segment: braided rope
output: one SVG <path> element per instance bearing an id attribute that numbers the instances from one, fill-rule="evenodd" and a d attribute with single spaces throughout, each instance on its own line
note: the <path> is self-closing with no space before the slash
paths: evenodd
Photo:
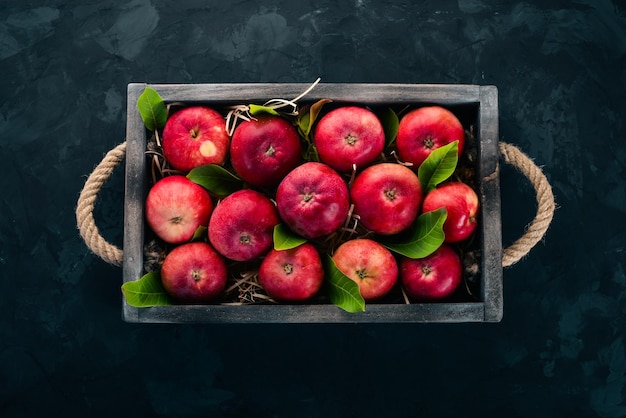
<path id="1" fill-rule="evenodd" d="M 533 247 L 543 238 L 552 220 L 555 208 L 555 201 L 549 182 L 539 167 L 517 147 L 507 143 L 499 142 L 499 150 L 505 162 L 514 166 L 525 176 L 529 179 L 535 190 L 538 207 L 536 216 L 527 228 L 523 236 L 503 250 L 502 266 L 507 267 L 513 265 L 530 252 Z M 106 154 L 103 159 L 89 176 L 79 197 L 76 212 L 77 223 L 81 236 L 87 245 L 92 251 L 106 262 L 113 265 L 121 266 L 123 261 L 123 251 L 114 245 L 107 242 L 100 234 L 93 217 L 93 212 L 97 196 L 101 188 L 118 165 L 124 160 L 126 148 L 125 141 Z"/>
<path id="2" fill-rule="evenodd" d="M 519 148 L 507 143 L 499 142 L 499 150 L 505 162 L 511 164 L 527 177 L 535 190 L 537 203 L 537 212 L 535 217 L 526 229 L 525 234 L 508 247 L 503 250 L 503 259 L 502 264 L 504 268 L 513 265 L 526 255 L 544 236 L 553 218 L 555 207 L 555 203 L 553 193 L 550 185 L 547 179 L 539 167 L 526 155 Z"/>
<path id="3" fill-rule="evenodd" d="M 77 225 L 81 236 L 87 245 L 92 251 L 106 262 L 116 266 L 121 266 L 123 261 L 123 254 L 122 250 L 106 241 L 100 234 L 94 220 L 93 213 L 97 196 L 102 186 L 108 179 L 117 166 L 124 160 L 126 149 L 126 142 L 124 142 L 108 152 L 103 159 L 89 176 L 79 197 L 76 210 Z"/>

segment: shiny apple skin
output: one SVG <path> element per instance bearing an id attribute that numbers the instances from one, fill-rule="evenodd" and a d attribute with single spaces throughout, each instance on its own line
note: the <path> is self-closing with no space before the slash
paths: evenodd
<path id="1" fill-rule="evenodd" d="M 400 258 L 400 279 L 403 287 L 408 296 L 415 299 L 422 300 L 433 300 L 442 299 L 452 294 L 457 288 L 462 280 L 463 268 L 462 263 L 459 256 L 453 248 L 447 244 L 443 244 L 442 246 L 429 256 L 419 259 L 412 259 L 405 257 Z"/>
<path id="2" fill-rule="evenodd" d="M 385 134 L 381 122 L 373 112 L 363 107 L 355 106 L 344 106 L 332 110 L 321 118 L 317 124 L 314 133 L 314 141 L 321 161 L 329 165 L 339 172 L 351 172 L 354 164 L 359 171 L 372 163 L 382 154 L 385 144 Z"/>
<path id="3" fill-rule="evenodd" d="M 190 240 L 199 226 L 206 226 L 208 222 L 213 209 L 213 203 L 209 194 L 204 188 L 181 175 L 173 175 L 162 178 L 151 187 L 146 198 L 145 209 L 146 222 L 155 234 L 164 241 L 171 244 L 179 244 Z"/>
<path id="4" fill-rule="evenodd" d="M 349 278 L 358 284 L 361 295 L 366 302 L 379 299 L 388 294 L 398 280 L 398 266 L 395 258 L 391 252 L 379 243 L 373 240 L 365 238 L 359 238 L 344 242 L 335 251 L 332 256 L 337 268 Z"/>
<path id="5" fill-rule="evenodd" d="M 292 230 L 303 237 L 311 239 L 327 235 L 339 229 L 344 223 L 348 214 L 350 204 L 349 191 L 346 183 L 336 171 L 326 164 L 315 162 L 307 162 L 295 168 L 282 180 L 277 189 L 276 198 L 277 207 L 281 218 Z"/>
<path id="6" fill-rule="evenodd" d="M 480 205 L 478 196 L 474 190 L 466 184 L 461 182 L 455 181 L 443 184 L 431 191 L 425 197 L 422 206 L 422 212 L 429 212 L 444 207 L 447 209 L 447 218 L 443 225 L 443 229 L 445 236 L 445 242 L 454 243 L 468 239 L 476 231 L 478 224 L 478 214 Z"/>
<path id="7" fill-rule="evenodd" d="M 185 303 L 204 303 L 212 301 L 218 298 L 224 290 L 227 282 L 228 273 L 225 261 L 209 244 L 202 242 L 190 242 L 176 247 L 168 253 L 162 265 L 160 275 L 165 291 L 178 302 Z"/>
<path id="8" fill-rule="evenodd" d="M 190 106 L 174 112 L 167 120 L 162 133 L 162 145 L 164 157 L 174 169 L 187 172 L 198 166 L 209 164 L 223 165 L 227 158 L 230 145 L 230 138 L 227 132 L 225 119 L 219 112 L 212 108 L 204 106 Z"/>
<path id="9" fill-rule="evenodd" d="M 449 110 L 440 106 L 425 106 L 411 111 L 401 118 L 399 125 L 396 140 L 397 151 L 401 161 L 413 163 L 413 169 L 417 170 L 424 160 L 436 149 L 458 140 L 458 155 L 461 156 L 465 142 L 465 131 L 459 119 Z"/>
<path id="10" fill-rule="evenodd" d="M 259 283 L 272 298 L 281 301 L 301 302 L 310 299 L 319 292 L 324 280 L 324 271 L 320 256 L 314 245 L 310 243 L 305 243 L 293 249 L 281 250 L 271 250 L 265 257 L 260 266 L 258 275 Z"/>
<path id="11" fill-rule="evenodd" d="M 208 229 L 209 241 L 218 252 L 229 259 L 237 261 L 248 261 L 263 256 L 273 247 L 273 229 L 279 222 L 278 214 L 274 203 L 267 197 L 259 192 L 249 189 L 244 189 L 233 193 L 220 201 L 215 208 L 209 222 Z"/>
<path id="12" fill-rule="evenodd" d="M 392 163 L 381 163 L 370 166 L 357 175 L 350 189 L 351 200 L 354 205 L 354 214 L 358 215 L 363 226 L 376 233 L 384 235 L 390 235 L 398 233 L 410 227 L 416 219 L 420 209 L 423 195 L 421 185 L 417 175 L 410 169 L 400 164 Z"/>
<path id="13" fill-rule="evenodd" d="M 296 167 L 301 160 L 301 148 L 300 138 L 294 126 L 282 117 L 270 115 L 263 115 L 239 124 L 233 134 L 230 147 L 230 155 L 231 163 L 235 171 L 243 180 L 252 185 L 262 187 L 269 187 L 277 185 L 289 171 Z"/>

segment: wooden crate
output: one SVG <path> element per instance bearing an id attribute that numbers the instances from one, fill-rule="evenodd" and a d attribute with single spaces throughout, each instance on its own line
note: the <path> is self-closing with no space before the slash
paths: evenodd
<path id="1" fill-rule="evenodd" d="M 312 102 L 326 98 L 332 99 L 335 104 L 359 104 L 369 106 L 441 105 L 464 115 L 465 123 L 474 127 L 477 146 L 476 173 L 476 186 L 481 205 L 481 215 L 477 237 L 480 257 L 479 261 L 478 290 L 474 300 L 421 303 L 367 303 L 365 312 L 349 313 L 329 303 L 297 304 L 254 304 L 235 306 L 222 304 L 200 305 L 179 305 L 139 308 L 133 307 L 123 301 L 122 318 L 128 322 L 151 323 L 380 323 L 497 322 L 501 320 L 503 310 L 502 287 L 502 249 L 500 203 L 498 136 L 498 99 L 496 86 L 421 84 L 332 84 L 319 83 L 300 103 Z M 308 84 L 268 84 L 246 83 L 224 84 L 160 84 L 130 83 L 128 87 L 127 143 L 125 189 L 123 282 L 138 280 L 143 274 L 145 224 L 144 219 L 144 202 L 148 187 L 146 148 L 148 135 L 137 108 L 137 99 L 147 86 L 154 88 L 167 103 L 205 104 L 216 108 L 239 104 L 262 104 L 269 99 L 278 98 L 293 99 L 308 88 Z"/>

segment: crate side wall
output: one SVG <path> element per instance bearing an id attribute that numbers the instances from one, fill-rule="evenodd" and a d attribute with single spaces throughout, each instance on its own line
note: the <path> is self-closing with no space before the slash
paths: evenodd
<path id="1" fill-rule="evenodd" d="M 132 308 L 124 301 L 124 319 L 129 322 L 214 323 L 254 323 L 378 322 L 479 322 L 496 320 L 499 308 L 501 313 L 501 299 L 492 307 L 488 297 L 497 296 L 498 281 L 501 289 L 501 265 L 499 274 L 492 262 L 482 258 L 481 282 L 486 280 L 485 274 L 495 274 L 483 288 L 480 301 L 475 303 L 392 305 L 368 305 L 369 312 L 363 315 L 348 314 L 331 305 L 317 305 L 301 306 L 287 305 L 239 306 L 209 305 L 202 307 L 178 307 Z M 129 87 L 127 139 L 127 169 L 125 209 L 124 273 L 124 282 L 141 278 L 143 269 L 144 221 L 143 203 L 147 189 L 145 148 L 147 139 L 146 132 L 136 107 L 137 98 L 146 86 L 154 87 L 166 102 L 237 104 L 263 102 L 271 98 L 297 97 L 309 84 L 211 84 L 189 85 L 132 83 Z M 497 167 L 493 170 L 493 148 L 491 143 L 483 147 L 483 136 L 497 145 L 497 102 L 485 107 L 480 102 L 493 96 L 486 96 L 481 87 L 472 85 L 327 84 L 319 84 L 305 99 L 309 101 L 330 98 L 337 102 L 361 102 L 365 104 L 388 104 L 392 103 L 439 104 L 444 106 L 469 105 L 479 106 L 480 161 L 490 164 L 488 168 L 479 167 L 481 196 L 487 208 L 494 207 L 488 201 L 497 190 L 497 214 L 488 217 L 489 222 L 498 222 L 494 226 L 481 231 L 481 237 L 489 237 L 499 231 L 499 182 L 485 181 L 488 172 L 497 177 Z M 502 251 L 496 248 L 498 240 L 487 240 L 490 244 L 482 246 L 482 251 Z M 489 118 L 483 114 L 484 109 L 491 109 Z M 486 312 L 495 309 L 495 314 Z"/>

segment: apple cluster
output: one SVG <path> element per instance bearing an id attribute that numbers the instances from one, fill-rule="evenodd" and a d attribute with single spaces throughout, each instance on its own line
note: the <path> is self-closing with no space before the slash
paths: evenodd
<path id="1" fill-rule="evenodd" d="M 441 106 L 420 106 L 408 111 L 398 120 L 396 136 L 390 141 L 379 116 L 370 108 L 359 105 L 335 105 L 312 121 L 311 138 L 304 137 L 294 120 L 274 112 L 256 114 L 237 124 L 231 134 L 226 126 L 226 118 L 219 110 L 203 105 L 188 105 L 174 111 L 167 119 L 160 138 L 162 155 L 170 169 L 151 185 L 145 203 L 146 222 L 150 229 L 168 248 L 159 270 L 164 288 L 173 299 L 181 303 L 207 303 L 221 299 L 232 277 L 232 270 L 244 271 L 253 270 L 255 283 L 272 299 L 279 302 L 303 302 L 319 294 L 326 276 L 324 257 L 329 256 L 338 270 L 357 284 L 364 301 L 380 300 L 395 287 L 400 287 L 409 298 L 416 300 L 440 300 L 450 296 L 462 281 L 464 270 L 457 244 L 468 240 L 475 234 L 480 200 L 471 186 L 457 179 L 446 181 L 431 190 L 426 190 L 420 181 L 417 170 L 434 150 L 456 141 L 459 157 L 463 152 L 466 140 L 466 130 L 453 112 Z M 382 238 L 398 236 L 411 229 L 419 215 L 445 207 L 447 215 L 443 225 L 444 243 L 429 256 L 413 258 L 394 253 L 380 242 Z M 221 196 L 187 177 L 192 169 L 207 165 L 221 166 L 241 180 L 242 188 Z M 288 249 L 275 249 L 275 230 L 280 225 L 302 241 Z"/>

